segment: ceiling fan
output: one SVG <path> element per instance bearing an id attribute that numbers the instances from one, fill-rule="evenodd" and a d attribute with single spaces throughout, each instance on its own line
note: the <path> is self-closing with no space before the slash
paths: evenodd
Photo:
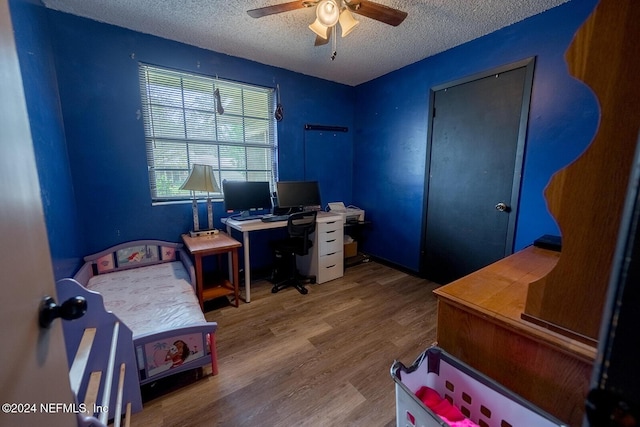
<path id="1" fill-rule="evenodd" d="M 372 1 L 364 0 L 298 0 L 246 11 L 252 18 L 259 18 L 270 15 L 291 11 L 308 7 L 316 7 L 316 20 L 308 27 L 317 35 L 315 43 L 316 47 L 327 43 L 333 34 L 333 46 L 332 61 L 336 56 L 336 27 L 339 22 L 342 30 L 342 37 L 346 36 L 360 23 L 352 16 L 351 12 L 397 27 L 407 17 L 407 13 Z"/>

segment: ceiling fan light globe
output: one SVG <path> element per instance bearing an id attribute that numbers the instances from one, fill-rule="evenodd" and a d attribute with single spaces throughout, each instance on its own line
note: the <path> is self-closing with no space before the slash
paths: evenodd
<path id="1" fill-rule="evenodd" d="M 329 28 L 324 25 L 317 19 L 308 27 L 312 30 L 312 31 L 320 37 L 324 39 L 328 39 L 328 32 Z"/>
<path id="2" fill-rule="evenodd" d="M 339 17 L 339 20 L 342 32 L 342 36 L 343 38 L 350 34 L 360 22 L 355 19 L 346 7 L 341 13 Z"/>
<path id="3" fill-rule="evenodd" d="M 340 15 L 340 11 L 338 6 L 335 0 L 322 0 L 316 7 L 316 12 L 317 20 L 323 25 L 327 27 L 331 27 L 337 24 Z"/>

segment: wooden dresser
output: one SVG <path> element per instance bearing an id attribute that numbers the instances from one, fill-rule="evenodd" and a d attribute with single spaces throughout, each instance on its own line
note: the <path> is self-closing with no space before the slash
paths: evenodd
<path id="1" fill-rule="evenodd" d="M 584 411 L 584 397 L 587 393 L 593 364 L 597 352 L 595 348 L 521 319 L 526 301 L 529 283 L 547 274 L 557 263 L 560 253 L 531 246 L 521 251 L 434 291 L 438 298 L 438 318 L 437 337 L 438 345 L 455 357 L 465 362 L 556 417 L 572 425 L 580 425 Z"/>

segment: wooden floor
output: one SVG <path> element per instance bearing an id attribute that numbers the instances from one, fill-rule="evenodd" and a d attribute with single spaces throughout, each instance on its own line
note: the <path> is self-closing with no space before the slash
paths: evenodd
<path id="1" fill-rule="evenodd" d="M 343 278 L 318 285 L 310 285 L 307 296 L 289 288 L 272 295 L 269 281 L 252 282 L 252 302 L 207 311 L 206 318 L 219 324 L 218 334 L 219 376 L 210 376 L 210 366 L 197 378 L 197 371 L 143 388 L 144 410 L 132 417 L 132 426 L 384 426 L 395 426 L 395 399 L 394 384 L 389 372 L 394 359 L 410 365 L 420 353 L 434 342 L 436 337 L 436 300 L 432 292 L 438 285 L 371 261 L 347 269 Z"/>

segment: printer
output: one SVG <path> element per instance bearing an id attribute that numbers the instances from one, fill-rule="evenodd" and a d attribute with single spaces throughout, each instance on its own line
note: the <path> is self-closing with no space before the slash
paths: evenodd
<path id="1" fill-rule="evenodd" d="M 344 223 L 353 222 L 364 222 L 365 211 L 361 209 L 354 207 L 345 207 L 344 202 L 333 202 L 328 204 L 329 208 L 332 213 L 336 213 L 341 215 Z"/>

